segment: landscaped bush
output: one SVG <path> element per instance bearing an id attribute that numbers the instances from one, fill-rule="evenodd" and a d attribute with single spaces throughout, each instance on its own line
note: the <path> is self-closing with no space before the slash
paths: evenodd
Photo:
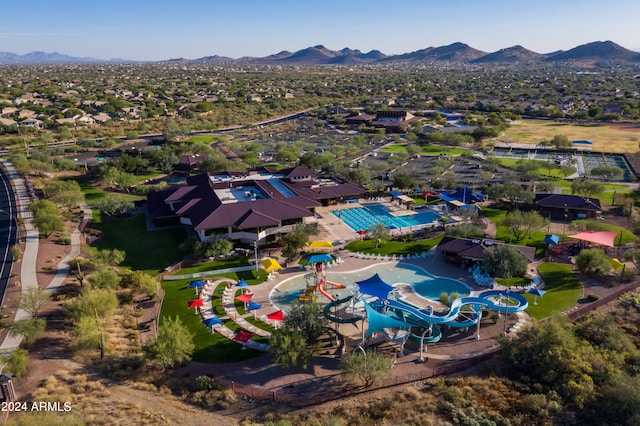
<path id="1" fill-rule="evenodd" d="M 587 301 L 592 302 L 597 301 L 599 298 L 599 296 L 594 294 L 590 294 L 586 296 Z"/>

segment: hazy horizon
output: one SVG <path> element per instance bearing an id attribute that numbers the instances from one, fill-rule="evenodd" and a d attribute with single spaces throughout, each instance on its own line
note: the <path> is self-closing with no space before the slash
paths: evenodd
<path id="1" fill-rule="evenodd" d="M 585 0 L 578 5 L 542 0 L 536 3 L 516 4 L 503 0 L 474 1 L 462 0 L 453 5 L 409 0 L 390 7 L 388 2 L 373 0 L 365 4 L 347 3 L 329 0 L 319 5 L 312 5 L 286 0 L 267 2 L 247 0 L 218 4 L 202 3 L 196 0 L 177 2 L 164 0 L 112 1 L 100 7 L 73 0 L 58 4 L 45 0 L 32 0 L 27 12 L 22 5 L 14 2 L 3 5 L 3 13 L 0 17 L 0 50 L 21 55 L 36 51 L 55 52 L 78 57 L 90 57 L 107 60 L 114 58 L 149 61 L 182 58 L 192 59 L 215 55 L 237 58 L 248 56 L 263 57 L 285 50 L 294 51 L 317 45 L 336 51 L 346 47 L 366 52 L 376 49 L 388 55 L 407 53 L 429 47 L 440 47 L 459 41 L 487 53 L 518 45 L 541 54 L 568 49 L 591 42 L 610 40 L 630 50 L 640 51 L 640 31 L 636 30 L 640 7 L 639 1 L 621 0 L 603 9 L 601 1 Z"/>

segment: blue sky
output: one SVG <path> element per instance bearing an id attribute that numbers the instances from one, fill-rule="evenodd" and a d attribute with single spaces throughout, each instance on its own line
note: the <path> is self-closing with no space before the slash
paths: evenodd
<path id="1" fill-rule="evenodd" d="M 348 47 L 365 51 L 378 49 L 387 54 L 405 53 L 433 46 L 441 46 L 460 41 L 480 50 L 491 52 L 518 44 L 539 53 L 569 49 L 588 42 L 611 40 L 629 49 L 640 51 L 640 0 L 624 0 L 606 2 L 591 0 L 540 0 L 536 2 L 515 0 L 460 0 L 451 2 L 420 0 L 388 1 L 371 0 L 361 2 L 328 0 L 317 2 L 281 0 L 112 0 L 104 2 L 33 0 L 27 2 L 3 1 L 0 16 L 0 50 L 21 54 L 33 51 L 58 52 L 76 56 L 89 56 L 103 59 L 118 58 L 141 60 L 159 60 L 180 57 L 193 59 L 214 54 L 236 58 L 244 56 L 264 56 L 284 50 L 293 51 L 320 44 L 334 50 Z"/>

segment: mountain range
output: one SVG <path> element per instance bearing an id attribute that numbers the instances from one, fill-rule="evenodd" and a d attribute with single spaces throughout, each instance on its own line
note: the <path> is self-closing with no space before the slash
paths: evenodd
<path id="1" fill-rule="evenodd" d="M 233 64 L 278 65 L 348 65 L 386 63 L 429 64 L 442 64 L 525 65 L 551 63 L 589 65 L 640 64 L 640 53 L 625 48 L 611 41 L 598 41 L 578 46 L 569 50 L 542 54 L 531 51 L 519 45 L 502 49 L 495 52 L 485 52 L 475 49 L 464 43 L 458 42 L 445 46 L 427 48 L 408 53 L 393 55 L 387 55 L 377 50 L 372 50 L 366 53 L 348 48 L 335 51 L 319 45 L 292 52 L 284 51 L 264 57 L 242 57 L 237 59 L 215 55 L 194 59 L 176 58 L 158 62 L 165 63 L 202 64 L 228 65 Z M 8 52 L 0 52 L 0 64 L 52 64 L 122 62 L 141 62 L 116 59 L 107 61 L 88 57 L 80 58 L 58 53 L 33 52 L 22 55 Z"/>

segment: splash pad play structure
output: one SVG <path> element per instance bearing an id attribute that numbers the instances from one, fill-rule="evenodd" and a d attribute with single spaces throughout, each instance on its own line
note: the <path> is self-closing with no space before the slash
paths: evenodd
<path id="1" fill-rule="evenodd" d="M 361 348 L 380 338 L 400 345 L 399 356 L 403 355 L 405 343 L 410 340 L 420 344 L 420 361 L 424 361 L 423 354 L 424 345 L 440 341 L 443 337 L 443 329 L 451 329 L 463 332 L 476 325 L 476 338 L 480 340 L 480 324 L 484 310 L 506 315 L 523 311 L 529 306 L 527 300 L 523 295 L 507 290 L 487 290 L 471 295 L 460 297 L 452 301 L 448 307 L 444 305 L 434 307 L 434 303 L 427 303 L 423 306 L 401 295 L 397 288 L 387 283 L 376 273 L 368 279 L 354 282 L 356 288 L 347 296 L 335 297 L 328 293 L 332 289 L 342 289 L 354 287 L 328 281 L 325 266 L 316 264 L 313 273 L 306 275 L 307 286 L 298 296 L 298 300 L 302 302 L 316 301 L 320 303 L 324 300 L 328 302 L 324 308 L 324 316 L 338 326 L 342 324 L 353 324 L 361 331 Z"/>

